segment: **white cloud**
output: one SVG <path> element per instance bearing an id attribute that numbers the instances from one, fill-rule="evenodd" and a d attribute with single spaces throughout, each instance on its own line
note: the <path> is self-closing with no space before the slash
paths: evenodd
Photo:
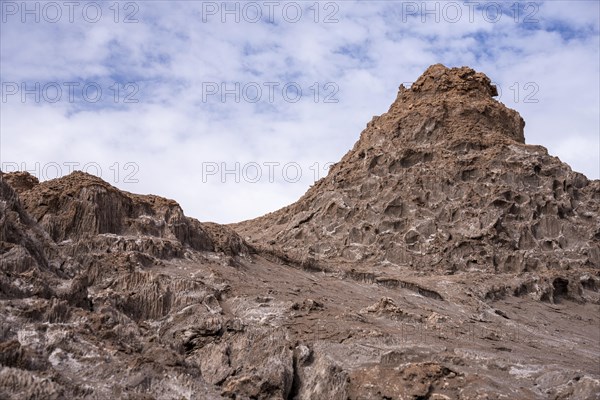
<path id="1" fill-rule="evenodd" d="M 454 14 L 426 15 L 423 23 L 419 2 L 320 2 L 316 17 L 313 2 L 303 3 L 303 18 L 295 23 L 289 22 L 295 7 L 290 1 L 287 17 L 282 14 L 284 3 L 275 9 L 273 24 L 265 21 L 269 9 L 260 0 L 263 22 L 234 21 L 233 15 L 205 15 L 212 5 L 221 6 L 222 2 L 177 1 L 173 2 L 133 2 L 140 8 L 134 16 L 138 23 L 123 23 L 124 17 L 136 9 L 120 9 L 118 23 L 114 23 L 114 10 L 103 2 L 103 17 L 96 23 L 85 22 L 80 10 L 72 24 L 65 17 L 55 24 L 43 21 L 22 23 L 20 15 L 7 15 L 6 3 L 21 7 L 22 2 L 3 2 L 1 32 L 2 83 L 32 83 L 64 82 L 97 83 L 103 89 L 101 102 L 88 103 L 76 89 L 74 103 L 69 102 L 66 90 L 59 103 L 49 104 L 43 96 L 38 104 L 29 94 L 23 103 L 18 93 L 1 104 L 1 161 L 41 166 L 64 162 L 98 163 L 104 179 L 127 191 L 158 194 L 179 200 L 187 214 L 207 221 L 228 222 L 255 217 L 295 201 L 312 184 L 317 163 L 322 177 L 326 162 L 336 161 L 349 150 L 371 117 L 386 112 L 400 83 L 414 81 L 430 64 L 441 62 L 451 66 L 468 65 L 489 75 L 502 89 L 501 101 L 520 112 L 526 120 L 527 142 L 542 145 L 590 178 L 599 179 L 599 40 L 598 3 L 583 1 L 547 1 L 537 7 L 525 2 L 516 21 L 507 5 L 500 20 L 490 24 L 482 13 L 490 2 L 475 10 L 472 21 L 465 3 L 456 1 L 463 15 L 454 24 L 448 21 Z M 232 169 L 236 163 L 255 162 L 262 166 L 263 178 L 259 183 L 235 182 L 231 173 L 222 184 L 219 175 L 202 178 L 202 163 L 216 163 Z M 219 93 L 206 97 L 202 90 L 214 82 L 219 89 L 224 81 L 231 89 L 235 83 L 257 85 L 264 90 L 257 104 L 228 95 L 222 104 Z M 282 178 L 283 166 L 294 161 L 302 167 L 302 180 L 293 184 Z M 287 102 L 280 88 L 291 81 L 301 86 L 303 97 L 296 103 Z M 278 162 L 273 183 L 267 182 L 268 162 Z M 335 93 L 329 83 L 335 83 L 337 103 L 324 103 L 324 95 Z M 448 2 L 428 2 L 428 7 L 448 11 Z M 278 82 L 270 102 L 266 82 Z M 527 13 L 539 22 L 523 23 Z M 318 102 L 314 102 L 315 82 L 319 88 Z M 126 93 L 139 103 L 124 102 Z M 338 23 L 324 23 L 327 16 L 337 19 Z M 139 183 L 123 182 L 130 174 Z M 119 95 L 115 103 L 115 82 L 119 83 Z"/>

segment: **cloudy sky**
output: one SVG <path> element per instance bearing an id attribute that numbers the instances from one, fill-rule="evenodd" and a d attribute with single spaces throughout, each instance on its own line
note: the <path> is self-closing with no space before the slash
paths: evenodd
<path id="1" fill-rule="evenodd" d="M 177 200 L 191 217 L 225 223 L 256 217 L 297 200 L 317 178 L 325 176 L 328 164 L 339 160 L 352 146 L 371 117 L 385 112 L 396 96 L 398 85 L 414 81 L 429 65 L 440 62 L 448 66 L 468 65 L 487 74 L 500 88 L 499 100 L 519 111 L 526 121 L 526 142 L 546 146 L 551 153 L 594 180 L 600 178 L 600 80 L 599 1 L 486 2 L 420 1 L 191 1 L 27 2 L 2 0 L 1 4 L 1 47 L 0 160 L 2 171 L 28 170 L 42 180 L 66 174 L 72 169 L 84 169 L 127 191 L 157 194 Z"/>

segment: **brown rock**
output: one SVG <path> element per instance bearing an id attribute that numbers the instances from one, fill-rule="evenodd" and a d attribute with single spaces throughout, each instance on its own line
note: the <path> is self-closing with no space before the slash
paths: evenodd
<path id="1" fill-rule="evenodd" d="M 389 111 L 369 123 L 354 148 L 295 204 L 260 218 L 231 226 L 200 222 L 185 216 L 177 202 L 156 196 L 122 192 L 96 177 L 78 172 L 42 184 L 26 173 L 0 174 L 0 399 L 291 399 L 295 400 L 472 399 L 588 399 L 600 397 L 598 332 L 600 328 L 600 182 L 587 180 L 538 146 L 525 145 L 521 116 L 492 98 L 497 93 L 487 77 L 466 67 L 450 69 L 434 64 L 408 89 L 402 87 Z"/>
<path id="2" fill-rule="evenodd" d="M 402 88 L 388 112 L 370 121 L 353 149 L 296 203 L 263 217 L 233 225 L 236 230 L 265 252 L 285 255 L 300 262 L 310 257 L 321 269 L 350 269 L 357 261 L 369 263 L 373 271 L 383 271 L 388 266 L 404 270 L 453 273 L 459 271 L 518 272 L 581 267 L 600 267 L 600 238 L 596 237 L 600 226 L 591 215 L 599 215 L 600 181 L 589 181 L 552 156 L 543 147 L 524 144 L 523 121 L 519 115 L 494 99 L 495 89 L 486 76 L 467 67 L 450 69 L 438 64 L 431 67 L 408 89 Z"/>

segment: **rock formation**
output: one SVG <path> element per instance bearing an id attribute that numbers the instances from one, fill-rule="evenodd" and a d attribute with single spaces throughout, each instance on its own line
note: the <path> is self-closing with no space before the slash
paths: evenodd
<path id="1" fill-rule="evenodd" d="M 468 68 L 448 69 L 441 65 L 433 65 L 408 90 L 401 87 L 397 99 L 386 114 L 373 118 L 352 150 L 297 202 L 279 211 L 237 225 L 236 229 L 267 250 L 294 255 L 298 261 L 327 266 L 335 263 L 346 269 L 366 264 L 370 272 L 390 270 L 454 273 L 460 271 L 511 272 L 515 273 L 554 269 L 562 270 L 580 267 L 600 268 L 600 183 L 575 172 L 540 146 L 525 145 L 523 133 L 524 123 L 519 114 L 492 98 L 498 93 L 487 77 Z"/>
<path id="2" fill-rule="evenodd" d="M 228 226 L 200 222 L 185 215 L 177 202 L 156 196 L 125 193 L 96 177 L 79 172 L 43 183 L 26 173 L 0 174 L 0 399 L 361 399 L 600 399 L 600 181 L 591 181 L 548 154 L 544 148 L 525 144 L 524 123 L 519 114 L 492 98 L 497 94 L 487 77 L 468 68 L 449 68 L 434 64 L 409 89 L 402 87 L 388 112 L 370 121 L 354 148 L 295 204 L 254 220 Z"/>

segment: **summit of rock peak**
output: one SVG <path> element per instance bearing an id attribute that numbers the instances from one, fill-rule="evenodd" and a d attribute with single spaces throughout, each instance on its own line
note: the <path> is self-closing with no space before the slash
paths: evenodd
<path id="1" fill-rule="evenodd" d="M 453 147 L 463 148 L 465 143 L 469 142 L 477 147 L 486 147 L 513 141 L 525 144 L 524 131 L 525 123 L 517 111 L 508 108 L 502 103 L 494 98 L 498 93 L 496 88 L 487 76 L 468 67 L 448 68 L 440 64 L 429 67 L 408 89 L 401 85 L 396 99 L 387 113 L 374 119 L 372 125 L 376 128 L 383 128 L 389 139 L 399 138 L 403 147 L 419 145 Z M 363 135 L 369 137 L 369 128 Z M 383 129 L 376 129 L 380 134 Z"/>

